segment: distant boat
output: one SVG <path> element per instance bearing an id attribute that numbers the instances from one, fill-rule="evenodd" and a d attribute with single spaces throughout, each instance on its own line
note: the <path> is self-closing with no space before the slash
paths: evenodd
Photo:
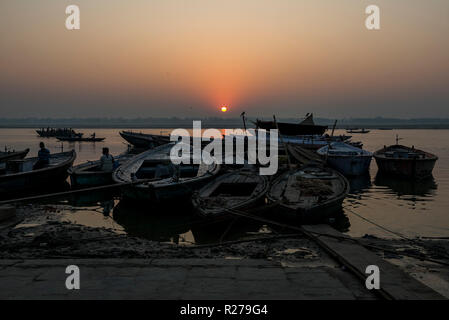
<path id="1" fill-rule="evenodd" d="M 116 169 L 113 174 L 113 180 L 118 183 L 129 183 L 142 181 L 142 183 L 123 187 L 123 195 L 127 198 L 143 201 L 161 202 L 180 198 L 190 196 L 194 190 L 200 187 L 220 172 L 220 165 L 213 163 L 209 165 L 203 163 L 199 164 L 186 164 L 174 165 L 170 159 L 170 152 L 175 143 L 173 142 L 155 148 L 137 155 Z"/>
<path id="2" fill-rule="evenodd" d="M 198 213 L 205 217 L 214 219 L 218 218 L 229 217 L 232 210 L 244 211 L 255 207 L 263 203 L 264 197 L 269 188 L 269 182 L 267 176 L 262 176 L 255 172 L 243 169 L 225 174 L 215 179 L 200 189 L 192 198 L 193 205 Z"/>
<path id="3" fill-rule="evenodd" d="M 257 119 L 254 123 L 257 129 L 261 128 L 266 130 L 275 129 L 279 128 L 279 133 L 285 135 L 292 135 L 290 136 L 299 135 L 323 135 L 328 128 L 328 126 L 315 125 L 313 118 L 313 114 L 307 114 L 304 120 L 299 123 L 293 123 L 277 122 L 277 127 L 275 121 L 263 121 Z"/>
<path id="4" fill-rule="evenodd" d="M 73 142 L 100 142 L 105 140 L 105 138 L 98 138 L 94 136 L 88 137 L 87 138 L 75 136 L 65 137 L 59 137 L 58 135 L 57 139 L 60 141 Z"/>
<path id="5" fill-rule="evenodd" d="M 27 148 L 27 149 L 19 151 L 4 151 L 6 152 L 0 151 L 0 163 L 3 163 L 10 160 L 16 160 L 25 158 L 28 153 L 30 149 Z"/>
<path id="6" fill-rule="evenodd" d="M 379 172 L 385 175 L 391 175 L 413 179 L 421 179 L 430 176 L 438 158 L 436 155 L 414 148 L 414 145 L 412 148 L 397 144 L 378 150 L 373 154 L 379 169 Z"/>
<path id="7" fill-rule="evenodd" d="M 138 133 L 129 131 L 122 131 L 118 134 L 130 144 L 138 148 L 153 148 L 170 142 L 170 136 L 157 135 L 149 134 Z"/>
<path id="8" fill-rule="evenodd" d="M 373 154 L 371 152 L 340 142 L 334 142 L 329 145 L 321 148 L 317 150 L 317 153 L 327 160 L 328 165 L 346 176 L 357 176 L 365 174 L 368 172 Z"/>
<path id="9" fill-rule="evenodd" d="M 342 202 L 348 193 L 350 188 L 348 180 L 342 175 L 334 170 L 317 166 L 308 166 L 292 171 L 287 171 L 274 180 L 267 195 L 270 202 L 276 204 L 278 209 L 275 212 L 288 218 L 298 219 L 302 222 L 312 223 L 321 222 L 338 213 L 342 206 Z"/>
<path id="10" fill-rule="evenodd" d="M 101 164 L 100 159 L 96 161 L 90 161 L 73 167 L 68 170 L 72 187 L 90 187 L 97 186 L 106 185 L 114 183 L 112 176 L 112 171 L 101 171 Z M 124 154 L 118 156 L 114 158 L 116 165 L 121 165 L 136 155 L 130 154 Z"/>
<path id="11" fill-rule="evenodd" d="M 362 128 L 364 129 L 346 129 L 347 133 L 350 133 L 355 134 L 353 133 L 360 134 L 365 134 L 370 132 L 371 131 L 366 129 Z"/>
<path id="12" fill-rule="evenodd" d="M 82 137 L 84 133 L 78 133 L 72 129 L 68 128 L 44 128 L 36 130 L 37 134 L 41 137 Z"/>
<path id="13" fill-rule="evenodd" d="M 53 184 L 62 183 L 67 179 L 68 175 L 67 171 L 73 164 L 77 154 L 73 150 L 69 152 L 50 154 L 50 164 L 46 167 L 39 169 L 33 169 L 34 165 L 38 161 L 37 157 L 20 160 L 12 160 L 7 162 L 5 172 L 0 175 L 0 193 L 6 193 L 47 187 Z"/>

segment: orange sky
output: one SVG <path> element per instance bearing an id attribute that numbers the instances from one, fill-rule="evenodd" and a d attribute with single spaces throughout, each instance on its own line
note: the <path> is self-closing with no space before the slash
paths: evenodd
<path id="1" fill-rule="evenodd" d="M 230 105 L 228 116 L 234 117 L 244 110 L 251 116 L 301 116 L 310 111 L 325 117 L 389 116 L 410 117 L 449 116 L 449 1 L 387 0 L 360 1 L 356 0 L 230 0 L 226 1 L 204 0 L 140 0 L 126 1 L 110 0 L 52 1 L 2 0 L 0 4 L 0 102 L 3 117 L 41 116 L 55 117 L 76 116 L 222 116 L 220 105 Z M 364 9 L 369 3 L 381 6 L 381 31 L 368 31 L 364 26 Z M 81 10 L 81 29 L 76 31 L 65 30 L 65 6 L 77 3 Z"/>

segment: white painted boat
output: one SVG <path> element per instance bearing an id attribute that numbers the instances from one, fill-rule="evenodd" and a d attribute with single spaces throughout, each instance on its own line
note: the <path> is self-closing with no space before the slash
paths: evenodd
<path id="1" fill-rule="evenodd" d="M 357 176 L 362 175 L 368 172 L 373 153 L 342 142 L 334 142 L 317 150 L 317 153 L 326 158 L 328 165 L 346 176 Z"/>

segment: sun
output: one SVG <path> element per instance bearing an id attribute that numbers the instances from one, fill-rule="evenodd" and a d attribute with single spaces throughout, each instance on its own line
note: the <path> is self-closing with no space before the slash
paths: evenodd
<path id="1" fill-rule="evenodd" d="M 226 106 L 222 106 L 221 109 L 221 110 L 223 113 L 227 112 L 228 108 Z"/>

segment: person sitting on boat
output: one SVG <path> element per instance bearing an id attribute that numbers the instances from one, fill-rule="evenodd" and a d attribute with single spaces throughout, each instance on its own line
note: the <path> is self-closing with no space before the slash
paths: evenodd
<path id="1" fill-rule="evenodd" d="M 40 149 L 38 153 L 38 160 L 34 166 L 33 169 L 35 170 L 44 168 L 48 166 L 50 162 L 50 152 L 46 147 L 45 149 L 45 144 L 42 142 L 40 142 L 39 147 L 40 145 Z"/>
<path id="2" fill-rule="evenodd" d="M 101 170 L 104 171 L 108 172 L 109 171 L 113 171 L 114 167 L 114 160 L 113 156 L 109 154 L 109 148 L 105 147 L 102 151 L 103 154 L 101 158 L 100 157 L 101 166 Z"/>

